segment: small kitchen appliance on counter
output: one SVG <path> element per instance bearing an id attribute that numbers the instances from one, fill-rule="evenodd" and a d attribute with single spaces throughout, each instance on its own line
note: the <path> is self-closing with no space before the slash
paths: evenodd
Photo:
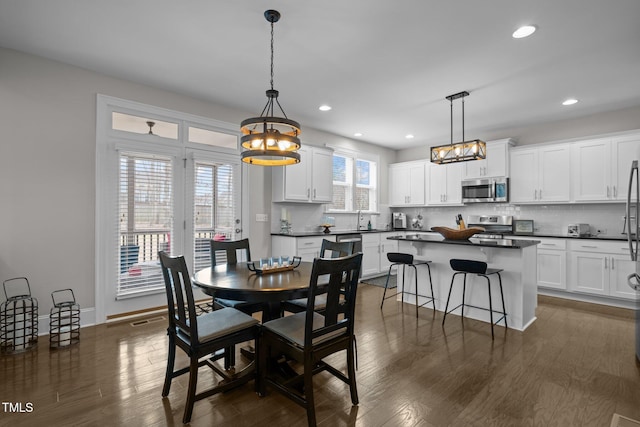
<path id="1" fill-rule="evenodd" d="M 504 234 L 511 234 L 513 225 L 513 217 L 508 215 L 469 215 L 467 219 L 467 227 L 480 227 L 485 229 L 485 232 L 480 235 L 484 238 L 491 238 L 502 239 Z"/>
<path id="2" fill-rule="evenodd" d="M 589 224 L 583 223 L 579 223 L 575 224 L 568 224 L 567 235 L 573 237 L 581 237 L 590 236 L 590 228 Z"/>
<path id="3" fill-rule="evenodd" d="M 394 212 L 392 217 L 393 219 L 393 228 L 397 230 L 402 229 L 406 229 L 407 227 L 407 221 L 406 214 L 401 212 Z"/>

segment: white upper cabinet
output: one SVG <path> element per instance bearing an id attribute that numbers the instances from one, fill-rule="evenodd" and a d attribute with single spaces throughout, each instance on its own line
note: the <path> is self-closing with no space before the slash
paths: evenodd
<path id="1" fill-rule="evenodd" d="M 486 177 L 498 177 L 509 176 L 509 147 L 514 145 L 514 141 L 510 138 L 486 142 L 486 159 L 482 160 L 464 162 L 463 175 L 463 179 L 474 179 Z"/>
<path id="2" fill-rule="evenodd" d="M 612 159 L 614 163 L 612 173 L 612 183 L 613 189 L 612 198 L 618 200 L 626 201 L 632 160 L 640 160 L 640 134 L 622 138 L 614 140 L 612 147 Z"/>
<path id="3" fill-rule="evenodd" d="M 417 161 L 415 162 L 408 162 L 389 164 L 389 201 L 391 206 L 418 206 L 425 205 L 425 173 L 426 161 Z"/>
<path id="4" fill-rule="evenodd" d="M 573 199 L 576 201 L 600 201 L 611 200 L 613 193 L 611 178 L 611 141 L 607 139 L 599 139 L 601 140 L 586 141 L 573 144 L 572 163 L 573 174 L 572 181 Z"/>
<path id="5" fill-rule="evenodd" d="M 512 150 L 510 157 L 510 201 L 516 203 L 554 203 L 569 202 L 571 194 L 570 178 L 571 152 L 569 144 L 556 144 L 554 145 L 546 145 L 541 147 Z"/>
<path id="6" fill-rule="evenodd" d="M 461 205 L 461 178 L 464 165 L 459 163 L 443 164 L 436 164 L 432 163 L 427 165 L 428 173 L 428 186 L 429 190 L 427 204 L 430 205 Z M 466 163 L 474 163 L 474 161 Z"/>
<path id="7" fill-rule="evenodd" d="M 274 167 L 272 172 L 273 198 L 274 202 L 330 203 L 332 199 L 333 180 L 332 176 L 333 154 L 332 150 L 322 148 L 305 146 L 300 148 L 301 162 L 294 165 Z"/>
<path id="8" fill-rule="evenodd" d="M 585 201 L 591 202 L 614 201 L 622 201 L 626 200 L 631 160 L 640 159 L 640 135 L 600 139 L 573 143 L 572 164 L 573 173 L 572 182 L 573 199 L 578 202 Z"/>

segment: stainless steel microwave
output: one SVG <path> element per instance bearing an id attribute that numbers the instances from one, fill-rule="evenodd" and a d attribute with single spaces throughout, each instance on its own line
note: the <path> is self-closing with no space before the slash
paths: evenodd
<path id="1" fill-rule="evenodd" d="M 499 177 L 495 178 L 490 178 L 463 180 L 462 183 L 462 203 L 500 203 L 509 201 L 509 179 L 506 177 Z"/>

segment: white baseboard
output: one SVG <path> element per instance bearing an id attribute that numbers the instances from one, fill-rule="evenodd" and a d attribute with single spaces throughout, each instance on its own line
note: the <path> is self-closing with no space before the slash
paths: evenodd
<path id="1" fill-rule="evenodd" d="M 96 316 L 95 307 L 88 308 L 81 308 L 80 313 L 80 324 L 81 328 L 83 327 L 92 326 L 96 324 Z M 47 313 L 47 315 L 38 315 L 38 336 L 49 335 L 50 327 L 50 317 Z"/>

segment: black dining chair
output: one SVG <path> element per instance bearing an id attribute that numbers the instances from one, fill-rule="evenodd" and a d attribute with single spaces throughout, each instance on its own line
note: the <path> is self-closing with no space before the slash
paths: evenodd
<path id="1" fill-rule="evenodd" d="M 320 258 L 334 258 L 352 255 L 354 250 L 354 242 L 344 241 L 346 242 L 336 242 L 323 239 L 320 252 Z M 306 297 L 282 302 L 282 312 L 298 313 L 306 310 L 308 301 Z M 322 294 L 317 296 L 315 303 L 315 310 L 320 312 L 324 311 L 326 304 L 326 295 Z"/>
<path id="2" fill-rule="evenodd" d="M 258 339 L 259 333 L 259 322 L 252 317 L 233 308 L 225 308 L 197 316 L 191 282 L 184 257 L 172 257 L 161 251 L 159 255 L 166 288 L 169 318 L 168 334 L 169 338 L 168 359 L 162 396 L 167 397 L 170 391 L 172 379 L 189 372 L 189 380 L 183 420 L 185 424 L 191 420 L 194 402 L 243 384 L 255 377 L 255 366 L 250 365 L 240 372 L 230 371 L 231 353 L 235 351 L 235 344 Z M 223 379 L 218 385 L 196 394 L 198 369 L 205 364 Z M 174 370 L 176 347 L 181 348 L 189 357 L 189 366 L 178 370 Z M 216 361 L 224 357 L 224 369 L 220 369 Z"/>
<path id="3" fill-rule="evenodd" d="M 316 258 L 313 265 L 308 296 L 309 302 L 305 311 L 266 322 L 262 326 L 262 333 L 259 344 L 259 371 L 258 391 L 260 396 L 265 396 L 267 385 L 272 387 L 306 409 L 309 426 L 316 426 L 313 381 L 313 376 L 324 371 L 328 372 L 349 385 L 352 404 L 357 406 L 358 400 L 355 372 L 355 344 L 354 319 L 357 288 L 362 261 L 362 252 L 346 257 L 328 259 Z M 346 373 L 327 363 L 324 359 L 342 350 L 346 351 Z M 326 290 L 326 304 L 324 315 L 315 311 L 314 301 L 325 286 L 329 286 Z M 283 354 L 287 363 L 296 362 L 301 365 L 302 373 L 298 370 L 274 368 Z M 329 285 L 318 284 L 320 276 L 329 276 Z M 280 374 L 283 372 L 296 375 L 292 376 Z"/>
<path id="4" fill-rule="evenodd" d="M 222 241 L 210 240 L 211 268 L 221 264 L 237 264 L 238 260 L 237 251 L 245 252 L 246 261 L 251 261 L 251 257 L 249 243 L 249 239 L 245 239 L 234 241 Z M 218 309 L 226 307 L 233 307 L 247 314 L 251 314 L 263 311 L 263 305 L 259 303 L 250 303 L 246 301 L 240 300 L 223 299 L 214 297 L 213 301 L 214 309 Z"/>

